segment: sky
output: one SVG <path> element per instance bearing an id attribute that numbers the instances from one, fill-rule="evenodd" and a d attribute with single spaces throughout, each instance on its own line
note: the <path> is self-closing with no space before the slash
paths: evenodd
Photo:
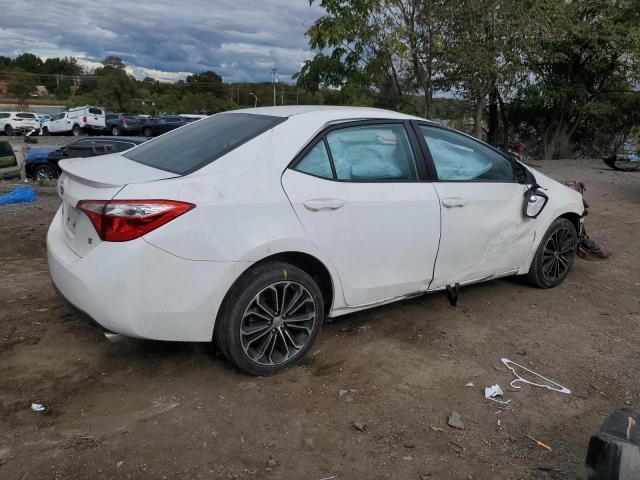
<path id="1" fill-rule="evenodd" d="M 271 68 L 278 68 L 280 81 L 290 81 L 291 76 L 298 71 L 302 63 L 314 55 L 304 33 L 323 12 L 316 4 L 310 6 L 308 0 L 117 0 L 95 2 L 84 0 L 0 0 L 0 55 L 13 57 L 28 51 L 44 58 L 53 57 L 76 56 L 86 68 L 96 67 L 107 55 L 119 56 L 128 65 L 127 70 L 139 79 L 149 76 L 165 81 L 176 81 L 193 72 L 212 70 L 222 76 L 225 82 L 248 81 L 271 81 Z"/>

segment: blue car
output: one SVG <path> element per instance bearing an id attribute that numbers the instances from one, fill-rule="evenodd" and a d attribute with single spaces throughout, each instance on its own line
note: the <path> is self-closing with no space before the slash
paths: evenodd
<path id="1" fill-rule="evenodd" d="M 83 158 L 122 152 L 142 143 L 147 140 L 133 137 L 91 137 L 79 140 L 63 147 L 43 147 L 33 148 L 28 151 L 25 160 L 25 167 L 26 175 L 36 180 L 52 180 L 58 178 L 61 172 L 58 161 L 68 158 Z"/>

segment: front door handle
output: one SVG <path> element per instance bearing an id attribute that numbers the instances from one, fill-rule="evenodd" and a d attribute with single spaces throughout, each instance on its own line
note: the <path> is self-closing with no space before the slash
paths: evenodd
<path id="1" fill-rule="evenodd" d="M 460 197 L 447 197 L 442 200 L 442 205 L 446 208 L 464 207 L 468 202 L 468 198 Z"/>
<path id="2" fill-rule="evenodd" d="M 344 206 L 345 202 L 344 200 L 336 199 L 312 199 L 303 202 L 304 207 L 308 210 L 312 211 L 331 210 L 336 210 Z"/>

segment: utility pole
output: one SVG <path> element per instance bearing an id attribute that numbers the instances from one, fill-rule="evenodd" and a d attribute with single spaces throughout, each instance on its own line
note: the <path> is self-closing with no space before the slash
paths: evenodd
<path id="1" fill-rule="evenodd" d="M 272 68 L 272 74 L 273 94 L 273 105 L 276 106 L 276 82 L 277 76 L 276 78 L 277 70 L 276 68 Z"/>
<path id="2" fill-rule="evenodd" d="M 238 82 L 237 84 L 237 102 L 236 102 L 239 107 L 240 101 L 240 86 Z"/>
<path id="3" fill-rule="evenodd" d="M 281 84 L 281 105 L 284 105 L 284 84 Z"/>

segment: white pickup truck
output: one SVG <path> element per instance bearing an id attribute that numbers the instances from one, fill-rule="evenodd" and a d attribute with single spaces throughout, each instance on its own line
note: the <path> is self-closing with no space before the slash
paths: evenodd
<path id="1" fill-rule="evenodd" d="M 84 106 L 70 109 L 64 112 L 52 115 L 50 119 L 44 123 L 42 129 L 44 134 L 70 134 L 77 136 L 84 132 L 91 132 L 100 133 L 104 131 L 106 127 L 105 120 L 105 110 L 101 107 Z"/>

